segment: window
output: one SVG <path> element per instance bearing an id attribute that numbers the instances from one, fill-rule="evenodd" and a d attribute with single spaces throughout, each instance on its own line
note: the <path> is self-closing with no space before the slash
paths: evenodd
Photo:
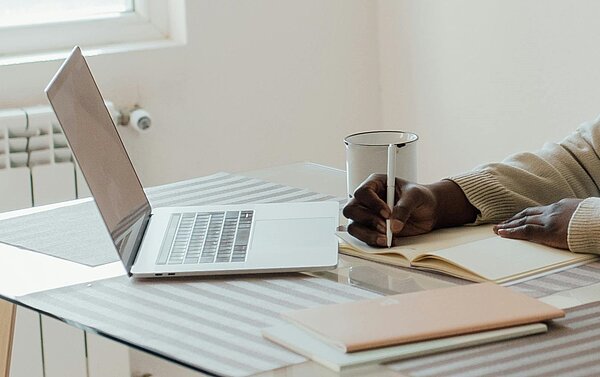
<path id="1" fill-rule="evenodd" d="M 39 0 L 4 0 L 0 15 L 0 65 L 13 64 L 24 62 L 57 59 L 62 58 L 76 45 L 80 45 L 88 55 L 103 53 L 176 45 L 185 43 L 185 8 L 184 0 L 55 0 L 51 1 Z"/>
<path id="2" fill-rule="evenodd" d="M 35 0 L 4 0 L 3 9 L 0 10 L 0 27 L 9 27 L 50 23 L 89 19 L 100 18 L 108 18 L 117 17 L 125 13 L 134 11 L 132 0 L 110 0 L 106 1 L 90 0 L 65 0 L 52 2 Z"/>

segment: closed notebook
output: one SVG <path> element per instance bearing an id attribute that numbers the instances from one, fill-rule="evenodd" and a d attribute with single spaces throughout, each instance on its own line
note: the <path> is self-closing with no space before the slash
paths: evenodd
<path id="1" fill-rule="evenodd" d="M 329 368 L 338 372 L 350 368 L 377 363 L 381 363 L 416 357 L 495 342 L 547 332 L 547 325 L 542 323 L 523 325 L 437 339 L 428 340 L 349 353 L 343 351 L 319 340 L 310 333 L 303 330 L 292 324 L 282 324 L 262 330 L 263 336 L 268 339 Z"/>
<path id="2" fill-rule="evenodd" d="M 344 232 L 337 232 L 342 241 L 339 246 L 339 252 L 357 257 L 403 267 L 410 267 L 434 271 L 476 282 L 492 281 L 498 283 L 506 283 L 538 276 L 571 266 L 585 263 L 597 259 L 597 255 L 575 253 L 521 240 L 506 239 L 495 235 L 490 226 L 480 226 L 476 227 L 462 227 L 443 229 L 419 236 L 407 237 L 400 240 L 401 245 L 390 248 L 378 248 L 369 246 Z"/>
<path id="3" fill-rule="evenodd" d="M 300 327 L 312 333 L 323 341 L 347 352 L 351 352 L 477 332 L 539 322 L 564 316 L 564 311 L 509 289 L 490 283 L 482 283 L 389 296 L 380 298 L 292 311 L 283 313 L 283 317 Z"/>

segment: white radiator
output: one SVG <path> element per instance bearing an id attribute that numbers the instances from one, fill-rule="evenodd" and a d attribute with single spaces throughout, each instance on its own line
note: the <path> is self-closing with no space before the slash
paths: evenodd
<path id="1" fill-rule="evenodd" d="M 50 106 L 38 106 L 27 108 L 0 110 L 0 212 L 30 207 L 90 196 L 89 190 L 81 173 L 76 165 L 56 117 Z M 118 114 L 111 103 L 106 104 L 115 120 Z"/>

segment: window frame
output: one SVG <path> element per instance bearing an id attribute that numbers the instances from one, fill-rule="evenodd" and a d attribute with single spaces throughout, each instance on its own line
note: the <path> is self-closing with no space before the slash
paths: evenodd
<path id="1" fill-rule="evenodd" d="M 76 20 L 43 24 L 23 25 L 0 28 L 0 38 L 3 42 L 0 51 L 0 65 L 8 65 L 28 62 L 52 60 L 64 58 L 75 44 L 81 46 L 85 54 L 89 55 L 181 45 L 186 43 L 185 22 L 185 0 L 133 0 L 134 11 L 113 17 Z"/>

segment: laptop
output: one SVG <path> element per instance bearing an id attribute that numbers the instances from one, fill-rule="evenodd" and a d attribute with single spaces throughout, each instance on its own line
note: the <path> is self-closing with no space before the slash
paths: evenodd
<path id="1" fill-rule="evenodd" d="M 337 242 L 335 230 L 338 223 L 339 203 L 331 201 L 300 203 L 193 206 L 151 208 L 137 175 L 80 48 L 75 47 L 46 89 L 46 93 L 93 196 L 103 220 L 128 274 L 139 277 L 161 277 L 301 271 L 313 271 L 334 268 L 337 264 Z"/>

